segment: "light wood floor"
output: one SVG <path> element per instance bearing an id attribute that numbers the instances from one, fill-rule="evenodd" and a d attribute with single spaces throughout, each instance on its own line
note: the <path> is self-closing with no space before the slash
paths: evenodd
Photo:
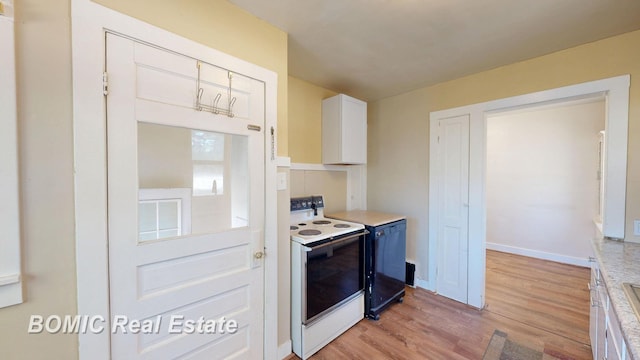
<path id="1" fill-rule="evenodd" d="M 487 251 L 487 267 L 486 308 L 481 311 L 421 289 L 408 288 L 404 303 L 394 305 L 382 313 L 379 321 L 363 320 L 314 355 L 313 360 L 332 359 L 481 359 L 485 349 L 495 329 L 508 333 L 510 339 L 534 349 L 555 353 L 556 357 L 563 359 L 592 359 L 588 336 L 589 294 L 587 288 L 589 269 L 491 251 Z"/>

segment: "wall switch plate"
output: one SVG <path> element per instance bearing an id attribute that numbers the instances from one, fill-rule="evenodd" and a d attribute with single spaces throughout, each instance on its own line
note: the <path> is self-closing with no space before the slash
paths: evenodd
<path id="1" fill-rule="evenodd" d="M 640 236 L 640 220 L 634 220 L 634 235 L 636 236 Z"/>
<path id="2" fill-rule="evenodd" d="M 279 191 L 288 189 L 287 188 L 287 178 L 286 173 L 280 172 L 281 173 L 277 173 L 277 190 Z"/>

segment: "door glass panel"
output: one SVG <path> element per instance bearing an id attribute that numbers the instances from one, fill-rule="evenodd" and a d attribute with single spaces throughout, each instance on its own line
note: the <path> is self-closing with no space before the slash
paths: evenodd
<path id="1" fill-rule="evenodd" d="M 157 203 L 153 202 L 139 202 L 139 233 L 148 232 L 155 232 L 157 229 Z"/>
<path id="2" fill-rule="evenodd" d="M 158 203 L 158 226 L 159 230 L 163 230 L 180 229 L 180 217 L 181 201 L 173 200 L 169 200 L 167 201 L 162 201 Z"/>
<path id="3" fill-rule="evenodd" d="M 193 173 L 193 196 L 222 195 L 224 194 L 224 166 L 220 164 L 203 163 L 199 162 L 194 162 Z"/>
<path id="4" fill-rule="evenodd" d="M 248 159 L 248 138 L 244 136 L 147 123 L 138 123 L 138 175 L 139 197 L 138 212 L 139 242 L 190 235 L 225 231 L 232 228 L 248 226 L 249 176 Z"/>

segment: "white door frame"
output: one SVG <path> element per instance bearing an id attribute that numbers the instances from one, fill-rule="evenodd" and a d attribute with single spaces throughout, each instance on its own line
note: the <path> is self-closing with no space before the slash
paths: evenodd
<path id="1" fill-rule="evenodd" d="M 428 259 L 429 278 L 423 287 L 436 292 L 436 274 L 438 238 L 437 234 L 438 214 L 437 204 L 438 199 L 439 177 L 436 158 L 437 152 L 437 124 L 439 119 L 469 114 L 470 118 L 469 201 L 469 227 L 468 304 L 481 309 L 484 305 L 485 293 L 486 208 L 485 200 L 486 182 L 485 176 L 486 162 L 486 128 L 487 116 L 493 113 L 531 106 L 577 99 L 601 97 L 606 99 L 606 114 L 605 127 L 607 168 L 604 173 L 605 195 L 603 230 L 604 235 L 613 238 L 624 238 L 625 222 L 628 120 L 630 75 L 623 75 L 615 77 L 578 84 L 482 103 L 459 107 L 430 113 L 429 196 L 429 230 Z"/>
<path id="2" fill-rule="evenodd" d="M 102 76 L 105 65 L 105 29 L 153 44 L 224 67 L 265 82 L 265 135 L 277 127 L 277 74 L 271 71 L 184 38 L 86 0 L 72 0 L 72 42 L 75 182 L 76 259 L 78 315 L 103 316 L 105 330 L 98 334 L 91 333 L 79 334 L 79 359 L 110 359 L 110 323 L 108 274 L 106 124 L 106 115 Z M 264 359 L 277 359 L 277 350 L 277 247 L 276 148 L 271 149 L 271 139 L 265 139 L 265 252 L 265 289 Z"/>

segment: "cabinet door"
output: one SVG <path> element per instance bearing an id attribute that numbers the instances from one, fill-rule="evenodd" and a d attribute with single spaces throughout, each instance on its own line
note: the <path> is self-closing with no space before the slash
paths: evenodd
<path id="1" fill-rule="evenodd" d="M 599 305 L 597 316 L 597 341 L 596 345 L 597 355 L 593 359 L 606 359 L 605 354 L 606 356 L 607 350 L 606 348 L 607 344 L 606 340 L 607 336 L 607 331 L 606 310 L 608 306 L 608 297 L 604 288 L 604 284 L 603 284 L 596 287 L 597 291 L 598 307 Z"/>
<path id="2" fill-rule="evenodd" d="M 589 284 L 590 294 L 590 328 L 589 332 L 593 356 L 597 360 L 598 328 L 598 315 L 599 309 L 597 288 L 598 284 L 597 264 L 595 261 L 591 263 L 591 280 Z"/>
<path id="3" fill-rule="evenodd" d="M 631 357 L 630 350 L 628 349 L 629 348 L 625 346 L 624 354 L 625 354 L 624 360 L 629 360 L 634 359 Z"/>
<path id="4" fill-rule="evenodd" d="M 366 103 L 346 96 L 342 97 L 342 127 L 343 131 L 342 138 L 342 147 L 343 151 L 342 158 L 344 163 L 362 164 L 366 164 L 367 154 L 367 114 Z"/>
<path id="5" fill-rule="evenodd" d="M 608 332 L 607 343 L 607 351 L 606 360 L 622 360 L 622 358 L 618 351 L 617 347 L 615 343 L 615 339 L 611 337 L 609 333 Z"/>
<path id="6" fill-rule="evenodd" d="M 617 360 L 622 359 L 624 352 L 624 341 L 619 321 L 611 303 L 607 311 L 607 360 Z"/>
<path id="7" fill-rule="evenodd" d="M 341 94 L 330 98 L 323 100 L 322 107 L 322 158 L 324 164 L 365 164 L 367 152 L 367 106 L 366 102 Z"/>

